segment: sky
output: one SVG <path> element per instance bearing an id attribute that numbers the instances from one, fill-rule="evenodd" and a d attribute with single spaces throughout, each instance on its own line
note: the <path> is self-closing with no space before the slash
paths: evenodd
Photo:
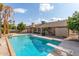
<path id="1" fill-rule="evenodd" d="M 37 24 L 42 22 L 40 21 L 52 22 L 50 21 L 64 20 L 68 18 L 68 16 L 71 16 L 75 11 L 79 11 L 79 4 L 75 3 L 77 4 L 73 3 L 51 3 L 53 4 L 49 3 L 44 3 L 46 4 L 40 3 L 5 3 L 5 5 L 11 6 L 13 8 L 14 12 L 14 16 L 15 24 L 17 24 L 21 22 L 25 23 L 27 25 L 31 25 L 32 23 L 36 23 Z"/>

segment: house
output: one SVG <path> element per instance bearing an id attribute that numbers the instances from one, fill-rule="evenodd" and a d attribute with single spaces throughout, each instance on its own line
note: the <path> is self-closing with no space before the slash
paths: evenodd
<path id="1" fill-rule="evenodd" d="M 59 36 L 68 37 L 70 35 L 74 34 L 73 31 L 69 30 L 67 27 L 67 20 L 62 20 L 62 21 L 48 22 L 49 23 L 36 24 L 33 23 L 30 27 L 28 31 L 27 29 L 28 32 L 30 30 L 31 33 L 43 34 L 44 33 L 46 35 Z"/>

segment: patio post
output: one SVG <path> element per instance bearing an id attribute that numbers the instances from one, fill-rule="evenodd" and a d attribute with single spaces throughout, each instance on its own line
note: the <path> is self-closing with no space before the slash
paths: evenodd
<path id="1" fill-rule="evenodd" d="M 42 36 L 42 28 L 39 29 L 41 29 L 40 33 Z"/>
<path id="2" fill-rule="evenodd" d="M 1 11 L 0 14 L 0 38 L 1 36 L 1 20 L 2 22 L 1 15 Z"/>

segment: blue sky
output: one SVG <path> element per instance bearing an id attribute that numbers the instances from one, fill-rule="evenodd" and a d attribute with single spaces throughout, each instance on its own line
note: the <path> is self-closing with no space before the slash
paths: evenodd
<path id="1" fill-rule="evenodd" d="M 67 3 L 55 3 L 49 4 L 51 3 L 44 4 L 40 3 L 42 4 L 38 3 L 6 3 L 5 5 L 11 6 L 13 9 L 15 13 L 14 16 L 15 23 L 17 24 L 21 22 L 23 22 L 27 25 L 29 25 L 33 22 L 36 23 L 40 23 L 42 21 L 50 22 L 51 21 L 63 20 L 69 16 L 71 16 L 72 15 L 74 11 L 79 11 L 79 4 L 75 4 L 69 3 L 71 4 Z"/>

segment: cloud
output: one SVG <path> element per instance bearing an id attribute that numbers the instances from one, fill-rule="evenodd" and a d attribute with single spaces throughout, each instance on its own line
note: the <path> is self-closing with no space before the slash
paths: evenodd
<path id="1" fill-rule="evenodd" d="M 46 3 L 44 4 L 40 4 L 40 6 L 39 10 L 43 12 L 49 11 L 54 9 L 54 5 L 48 4 L 50 3 Z"/>
<path id="2" fill-rule="evenodd" d="M 40 24 L 42 22 L 40 21 L 51 22 L 47 19 L 41 18 L 36 19 L 38 20 L 33 20 L 33 23 L 38 24 Z"/>
<path id="3" fill-rule="evenodd" d="M 39 17 L 38 19 L 31 21 L 36 24 L 37 24 L 41 23 L 41 19 Z"/>
<path id="4" fill-rule="evenodd" d="M 28 10 L 21 8 L 15 8 L 14 11 L 16 13 L 24 13 Z"/>
<path id="5" fill-rule="evenodd" d="M 43 19 L 40 21 L 50 22 L 49 19 Z"/>
<path id="6" fill-rule="evenodd" d="M 51 18 L 51 21 L 59 21 L 66 20 L 66 18 Z"/>

